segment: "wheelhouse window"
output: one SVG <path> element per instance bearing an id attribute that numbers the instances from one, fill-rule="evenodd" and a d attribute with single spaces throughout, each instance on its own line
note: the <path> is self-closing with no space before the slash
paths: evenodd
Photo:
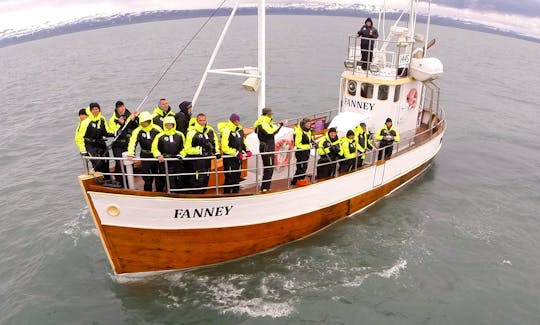
<path id="1" fill-rule="evenodd" d="M 400 97 L 400 95 L 401 85 L 396 85 L 394 91 L 394 100 L 392 101 L 397 102 L 398 102 Z"/>
<path id="2" fill-rule="evenodd" d="M 366 98 L 373 98 L 374 86 L 373 84 L 369 83 L 362 83 L 361 86 L 361 97 Z"/>
<path id="3" fill-rule="evenodd" d="M 354 96 L 356 95 L 357 89 L 357 85 L 356 81 L 350 80 L 347 83 L 347 90 L 349 95 Z"/>
<path id="4" fill-rule="evenodd" d="M 389 91 L 389 86 L 387 85 L 379 85 L 378 90 L 378 100 L 386 100 L 388 99 Z"/>

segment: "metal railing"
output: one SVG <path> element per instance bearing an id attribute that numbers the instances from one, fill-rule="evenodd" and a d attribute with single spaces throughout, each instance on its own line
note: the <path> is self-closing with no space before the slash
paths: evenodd
<path id="1" fill-rule="evenodd" d="M 395 79 L 407 77 L 413 50 L 414 41 L 393 41 L 379 40 L 371 38 L 359 37 L 352 35 L 348 35 L 347 55 L 344 64 L 347 69 L 354 74 L 360 74 L 377 76 Z M 362 49 L 360 44 L 362 40 L 368 40 L 373 43 L 373 50 L 367 49 Z M 368 60 L 362 60 L 362 54 L 363 50 L 368 56 Z M 368 69 L 360 69 L 364 63 Z"/>
<path id="2" fill-rule="evenodd" d="M 87 175 L 93 173 L 88 162 L 103 160 L 110 169 L 109 161 L 121 161 L 121 173 L 110 172 L 101 174 L 120 178 L 124 188 L 136 189 L 134 183 L 129 180 L 137 177 L 148 176 L 165 178 L 165 192 L 183 194 L 204 191 L 209 194 L 222 195 L 229 195 L 222 193 L 225 188 L 238 186 L 237 184 L 229 185 L 222 184 L 220 179 L 228 173 L 239 172 L 243 175 L 249 176 L 241 181 L 242 194 L 254 194 L 259 193 L 262 183 L 262 175 L 265 168 L 287 168 L 286 176 L 287 188 L 291 188 L 290 182 L 294 177 L 296 162 L 293 158 L 297 149 L 282 151 L 277 151 L 254 154 L 250 159 L 255 159 L 255 167 L 249 167 L 231 171 L 218 169 L 219 163 L 215 156 L 201 157 L 187 157 L 183 159 L 184 165 L 196 160 L 213 160 L 213 168 L 207 171 L 174 173 L 170 172 L 169 163 L 178 161 L 178 158 L 167 158 L 163 161 L 164 167 L 164 174 L 153 174 L 143 173 L 139 170 L 134 170 L 129 168 L 130 163 L 136 161 L 159 161 L 153 158 L 135 158 L 130 161 L 125 158 L 115 157 L 82 157 Z M 438 121 L 424 131 L 410 136 L 404 136 L 401 140 L 390 145 L 393 149 L 392 157 L 397 156 L 428 141 L 444 129 L 445 121 L 444 111 L 440 109 L 440 115 L 436 117 Z M 296 176 L 302 178 L 309 178 L 311 183 L 317 182 L 317 168 L 329 165 L 335 165 L 335 177 L 339 177 L 339 166 L 349 159 L 338 159 L 334 161 L 323 162 L 319 163 L 320 156 L 316 149 L 312 149 L 310 156 L 305 162 L 309 164 L 305 173 Z M 194 188 L 190 187 L 176 188 L 171 188 L 171 177 L 179 177 L 186 180 L 197 175 L 206 175 L 213 178 L 213 184 L 208 186 Z M 382 160 L 384 160 L 384 151 L 389 146 L 366 151 L 363 164 L 358 164 L 362 154 L 357 155 L 352 165 L 351 172 L 374 165 L 379 159 L 379 152 L 383 152 Z M 285 164 L 270 166 L 263 166 L 261 157 L 265 155 L 277 155 L 275 154 L 286 155 Z M 270 179 L 271 182 L 284 178 Z M 223 158 L 233 158 L 230 156 L 223 156 Z"/>

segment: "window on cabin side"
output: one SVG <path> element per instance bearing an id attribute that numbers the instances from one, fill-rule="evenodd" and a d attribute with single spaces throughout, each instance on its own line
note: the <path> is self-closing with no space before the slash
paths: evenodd
<path id="1" fill-rule="evenodd" d="M 398 102 L 400 97 L 400 93 L 401 85 L 396 85 L 394 91 L 394 102 Z"/>
<path id="2" fill-rule="evenodd" d="M 373 98 L 374 86 L 373 84 L 369 83 L 362 83 L 361 86 L 361 97 L 371 99 L 369 98 Z"/>
<path id="3" fill-rule="evenodd" d="M 386 100 L 388 99 L 389 91 L 389 86 L 387 85 L 379 85 L 378 90 L 378 100 Z"/>

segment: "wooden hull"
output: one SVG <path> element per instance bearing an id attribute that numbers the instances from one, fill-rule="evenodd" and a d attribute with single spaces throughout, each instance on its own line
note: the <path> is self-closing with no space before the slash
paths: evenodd
<path id="1" fill-rule="evenodd" d="M 194 198 L 165 197 L 159 194 L 120 190 L 116 194 L 110 188 L 107 193 L 98 191 L 92 178 L 88 176 L 80 176 L 80 182 L 113 270 L 116 274 L 146 272 L 181 269 L 214 264 L 252 255 L 307 236 L 366 207 L 422 173 L 429 165 L 441 146 L 442 130 L 439 135 L 419 147 L 387 161 L 356 172 L 303 187 L 275 193 L 234 197 Z"/>

